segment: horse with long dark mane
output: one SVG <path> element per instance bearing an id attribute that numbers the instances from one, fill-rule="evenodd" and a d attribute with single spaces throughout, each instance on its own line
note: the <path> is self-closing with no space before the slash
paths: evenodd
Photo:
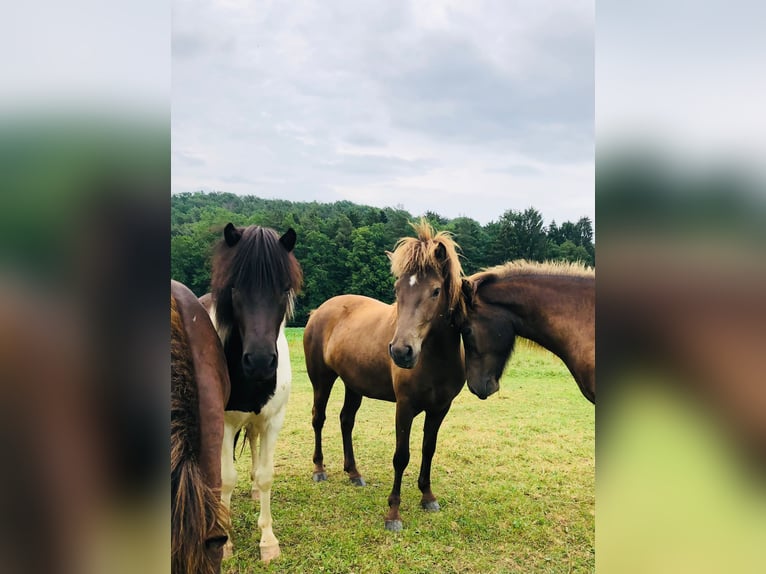
<path id="1" fill-rule="evenodd" d="M 291 372 L 288 347 L 284 331 L 285 322 L 293 310 L 294 298 L 302 283 L 302 270 L 293 253 L 297 235 L 291 227 L 281 238 L 274 230 L 260 226 L 236 227 L 230 223 L 224 228 L 224 237 L 217 246 L 212 261 L 211 294 L 200 299 L 209 312 L 223 345 L 231 384 L 231 395 L 225 407 L 222 457 L 222 500 L 228 510 L 237 476 L 234 464 L 234 437 L 242 428 L 246 428 L 252 455 L 252 499 L 260 498 L 259 526 L 261 530 L 260 550 L 262 562 L 268 562 L 280 555 L 279 542 L 273 533 L 270 501 L 275 443 L 283 422 L 291 384 Z M 233 546 L 230 538 L 224 549 L 224 556 L 230 556 Z"/>
<path id="2" fill-rule="evenodd" d="M 535 342 L 560 357 L 570 371 L 584 396 L 595 405 L 595 270 L 576 263 L 535 263 L 521 260 L 510 262 L 473 275 L 464 281 L 464 292 L 468 305 L 468 314 L 462 326 L 462 332 L 469 389 L 482 400 L 499 390 L 499 381 L 505 366 L 513 350 L 517 335 Z"/>
<path id="3" fill-rule="evenodd" d="M 221 475 L 220 457 L 223 434 L 223 419 L 224 405 L 230 395 L 229 379 L 220 341 L 205 310 L 191 291 L 180 283 L 171 280 L 171 571 L 175 574 L 211 574 L 220 572 L 223 545 L 226 541 L 226 514 L 220 499 Z"/>
<path id="4" fill-rule="evenodd" d="M 364 396 L 396 403 L 396 448 L 393 460 L 395 474 L 393 487 L 388 500 L 389 510 L 385 518 L 385 529 L 397 531 L 403 528 L 399 512 L 402 475 L 410 459 L 409 442 L 413 417 L 425 411 L 422 458 L 418 482 L 422 494 L 421 507 L 431 511 L 439 510 L 439 505 L 431 490 L 430 471 L 440 426 L 465 381 L 459 326 L 465 311 L 461 283 L 462 271 L 454 242 L 446 232 L 437 233 L 422 219 L 415 227 L 418 237 L 402 238 L 389 256 L 395 278 L 396 303 L 388 305 L 371 298 L 355 295 L 341 295 L 328 300 L 311 314 L 304 333 L 304 347 L 308 374 L 314 389 L 312 424 L 315 432 L 314 481 L 326 480 L 322 449 L 322 431 L 328 399 L 335 380 L 339 375 L 345 384 L 345 399 L 340 415 L 344 452 L 344 468 L 353 484 L 364 486 L 364 481 L 356 466 L 352 442 L 352 432 L 356 414 Z"/>

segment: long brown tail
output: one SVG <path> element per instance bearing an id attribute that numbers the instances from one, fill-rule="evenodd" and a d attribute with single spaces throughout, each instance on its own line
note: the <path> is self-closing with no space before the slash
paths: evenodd
<path id="1" fill-rule="evenodd" d="M 173 574 L 211 574 L 219 572 L 221 553 L 227 527 L 227 515 L 220 499 L 220 494 L 211 489 L 206 483 L 198 461 L 200 445 L 200 427 L 198 419 L 198 396 L 191 353 L 181 317 L 171 295 L 171 504 L 172 508 L 171 525 L 171 567 Z"/>

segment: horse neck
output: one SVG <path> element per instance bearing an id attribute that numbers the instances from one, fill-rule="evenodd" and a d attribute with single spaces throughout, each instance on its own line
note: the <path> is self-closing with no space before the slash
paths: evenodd
<path id="1" fill-rule="evenodd" d="M 241 337 L 238 329 L 236 325 L 232 325 L 228 331 L 228 335 L 223 344 L 224 352 L 226 359 L 232 384 L 239 382 L 239 378 L 237 370 L 239 368 L 243 349 Z"/>
<path id="2" fill-rule="evenodd" d="M 567 362 L 573 342 L 582 337 L 584 326 L 593 321 L 594 307 L 594 290 L 591 282 L 586 278 L 575 277 L 564 275 L 523 275 L 502 280 L 487 286 L 487 294 L 493 304 L 498 304 L 510 310 L 513 315 L 513 323 L 516 334 L 535 342 L 552 352 Z"/>
<path id="3" fill-rule="evenodd" d="M 453 348 L 458 350 L 460 346 L 460 330 L 452 321 L 452 319 L 448 313 L 444 313 L 435 319 L 432 324 L 427 336 L 423 342 L 423 348 L 431 350 L 437 351 L 437 356 L 445 352 L 450 352 Z"/>

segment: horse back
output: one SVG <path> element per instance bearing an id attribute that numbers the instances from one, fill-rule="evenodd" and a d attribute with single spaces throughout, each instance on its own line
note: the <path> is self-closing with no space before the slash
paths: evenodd
<path id="1" fill-rule="evenodd" d="M 392 364 L 388 352 L 388 345 L 395 331 L 394 307 L 371 298 L 357 295 L 341 295 L 330 299 L 312 312 L 304 332 L 304 349 L 309 376 L 315 386 L 319 381 L 340 376 L 346 386 L 365 396 L 395 402 L 392 375 Z"/>

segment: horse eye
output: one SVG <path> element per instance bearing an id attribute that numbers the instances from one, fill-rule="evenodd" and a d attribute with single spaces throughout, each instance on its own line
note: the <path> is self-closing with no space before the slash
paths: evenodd
<path id="1" fill-rule="evenodd" d="M 441 289 L 440 288 L 435 288 L 432 294 L 432 297 L 438 297 L 441 291 Z"/>
<path id="2" fill-rule="evenodd" d="M 291 287 L 289 286 L 285 288 L 284 291 L 285 294 L 289 294 L 291 290 Z"/>
<path id="3" fill-rule="evenodd" d="M 465 327 L 463 330 L 463 334 L 467 336 L 471 335 L 472 333 L 472 329 L 469 327 Z"/>
<path id="4" fill-rule="evenodd" d="M 224 534 L 219 536 L 212 537 L 206 540 L 205 543 L 206 547 L 211 550 L 217 550 L 221 548 L 225 545 L 228 540 L 228 536 Z"/>

